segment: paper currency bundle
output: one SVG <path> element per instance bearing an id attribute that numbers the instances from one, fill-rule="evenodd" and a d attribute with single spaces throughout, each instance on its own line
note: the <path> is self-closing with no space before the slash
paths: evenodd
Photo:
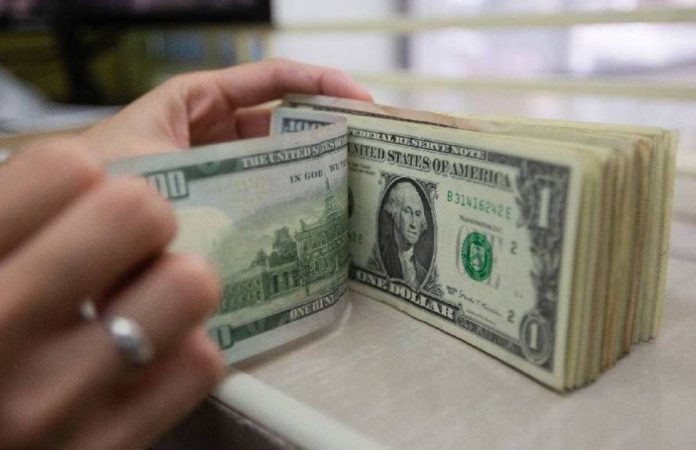
<path id="1" fill-rule="evenodd" d="M 350 219 L 352 288 L 389 304 L 474 345 L 558 390 L 580 387 L 610 367 L 636 343 L 656 336 L 660 325 L 664 295 L 676 138 L 674 133 L 655 128 L 489 117 L 455 117 L 382 107 L 368 103 L 320 97 L 293 96 L 285 100 L 287 106 L 341 114 L 349 120 L 349 189 L 355 206 Z M 299 112 L 282 110 L 279 117 L 302 119 Z"/>
<path id="2" fill-rule="evenodd" d="M 672 132 L 653 128 L 492 117 L 438 115 L 328 97 L 291 96 L 273 113 L 273 137 L 214 146 L 191 152 L 121 161 L 112 171 L 143 174 L 176 205 L 182 230 L 174 248 L 203 253 L 219 267 L 223 281 L 223 302 L 208 327 L 231 363 L 322 327 L 338 318 L 345 300 L 346 280 L 350 278 L 350 288 L 386 303 L 463 340 L 557 390 L 575 389 L 595 379 L 638 343 L 653 338 L 659 330 L 664 294 L 676 137 Z"/>

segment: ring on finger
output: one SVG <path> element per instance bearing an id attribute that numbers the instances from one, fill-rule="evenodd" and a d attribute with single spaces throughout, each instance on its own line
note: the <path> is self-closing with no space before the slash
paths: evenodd
<path id="1" fill-rule="evenodd" d="M 135 320 L 119 316 L 112 316 L 105 319 L 104 323 L 108 333 L 122 357 L 129 363 L 138 367 L 146 365 L 154 358 L 154 350 L 153 345 L 141 326 Z"/>

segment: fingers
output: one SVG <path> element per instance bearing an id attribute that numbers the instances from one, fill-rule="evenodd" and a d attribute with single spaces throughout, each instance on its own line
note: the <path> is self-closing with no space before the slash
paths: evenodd
<path id="1" fill-rule="evenodd" d="M 271 121 L 271 110 L 266 108 L 245 108 L 237 111 L 235 118 L 235 123 L 234 136 L 243 139 L 262 137 L 268 135 Z"/>
<path id="2" fill-rule="evenodd" d="M 269 59 L 261 62 L 236 66 L 228 69 L 193 73 L 176 76 L 131 104 L 114 116 L 102 121 L 82 134 L 81 138 L 102 158 L 107 161 L 122 157 L 165 152 L 200 145 L 237 139 L 241 137 L 256 137 L 266 134 L 268 128 L 265 113 L 236 116 L 238 109 L 257 105 L 272 100 L 278 99 L 289 93 L 320 94 L 371 101 L 371 95 L 349 77 L 339 70 L 277 59 Z M 257 123 L 252 118 L 261 119 Z"/>
<path id="3" fill-rule="evenodd" d="M 114 179 L 103 183 L 86 194 L 48 227 L 40 232 L 24 245 L 21 251 L 5 259 L 0 267 L 0 290 L 4 297 L 0 307 L 0 325 L 5 329 L 32 330 L 35 326 L 45 330 L 53 324 L 58 324 L 72 317 L 83 299 L 106 290 L 133 267 L 161 252 L 174 236 L 175 222 L 171 206 L 142 180 L 128 179 Z"/>
<path id="4" fill-rule="evenodd" d="M 141 375 L 102 404 L 100 410 L 86 418 L 78 431 L 80 437 L 70 445 L 73 449 L 133 449 L 146 448 L 161 434 L 181 419 L 202 400 L 221 378 L 223 371 L 221 356 L 217 349 L 200 330 L 188 336 L 174 352 L 166 359 L 157 363 L 144 371 Z"/>
<path id="5" fill-rule="evenodd" d="M 59 446 L 53 440 L 66 426 L 65 422 L 87 406 L 96 393 L 103 395 L 125 372 L 115 348 L 99 322 L 89 322 L 66 333 L 48 333 L 41 339 L 22 342 L 25 351 L 21 358 L 15 358 L 0 375 L 0 448 Z"/>
<path id="6" fill-rule="evenodd" d="M 182 76 L 171 84 L 180 86 L 187 91 L 187 98 L 190 102 L 189 112 L 194 120 L 197 113 L 206 110 L 206 99 L 216 96 L 227 104 L 228 109 L 252 106 L 280 98 L 289 93 L 314 94 L 328 95 L 370 101 L 371 97 L 367 91 L 340 70 L 279 59 L 270 59 L 256 63 L 241 65 L 229 69 L 195 73 Z"/>
<path id="7" fill-rule="evenodd" d="M 12 159 L 0 169 L 0 230 L 0 256 L 4 255 L 16 248 L 60 211 L 103 178 L 103 170 L 97 161 L 77 139 L 56 139 L 36 143 Z"/>
<path id="8" fill-rule="evenodd" d="M 222 370 L 221 355 L 213 343 L 209 341 L 201 329 L 192 331 L 162 358 L 126 379 L 113 358 L 98 355 L 97 349 L 104 349 L 104 342 L 94 330 L 98 323 L 84 328 L 81 336 L 58 340 L 57 346 L 48 346 L 41 352 L 47 353 L 40 365 L 24 364 L 21 370 L 14 371 L 11 384 L 4 387 L 0 409 L 0 448 L 59 448 L 57 437 L 68 443 L 75 438 L 75 433 L 103 433 L 107 427 L 118 432 L 105 436 L 90 436 L 99 442 L 119 444 L 130 443 L 145 445 L 140 439 L 149 440 L 149 431 L 157 435 L 196 404 L 219 380 Z M 57 348 L 69 348 L 83 357 L 72 359 L 70 370 L 65 370 L 66 363 L 58 361 Z M 112 446 L 94 446 L 85 448 L 137 448 L 129 445 Z M 82 340 L 87 336 L 98 339 L 86 343 Z M 165 407 L 153 408 L 152 400 Z M 143 419 L 150 425 L 143 426 Z M 156 424 L 155 429 L 150 430 L 152 424 Z"/>
<path id="9" fill-rule="evenodd" d="M 342 72 L 336 69 L 326 68 L 284 60 L 272 59 L 253 64 L 243 65 L 224 70 L 197 73 L 181 76 L 164 85 L 161 89 L 182 91 L 187 109 L 190 143 L 194 145 L 239 138 L 234 132 L 239 128 L 229 118 L 233 116 L 236 109 L 255 105 L 280 98 L 289 93 L 318 94 L 352 98 L 370 101 L 371 95 Z"/>
<path id="10" fill-rule="evenodd" d="M 133 376 L 137 380 L 143 377 L 120 354 L 101 322 L 93 321 L 49 334 L 41 342 L 28 344 L 32 351 L 0 372 L 0 406 L 0 444 L 29 443 L 40 436 L 55 436 L 71 425 L 68 419 L 79 417 L 82 410 L 91 408 L 92 399 L 104 397 L 117 386 Z M 155 364 L 168 359 L 217 304 L 218 292 L 217 280 L 208 265 L 200 257 L 188 255 L 167 255 L 162 257 L 111 302 L 108 313 L 133 319 L 140 325 L 155 347 Z"/>
<path id="11" fill-rule="evenodd" d="M 171 347 L 172 343 L 179 341 L 194 326 L 198 324 L 216 308 L 219 298 L 219 289 L 217 279 L 209 265 L 200 257 L 193 255 L 166 255 L 159 259 L 150 270 L 137 279 L 113 300 L 106 311 L 106 316 L 122 316 L 134 320 L 143 328 L 145 333 L 151 340 L 157 355 Z"/>

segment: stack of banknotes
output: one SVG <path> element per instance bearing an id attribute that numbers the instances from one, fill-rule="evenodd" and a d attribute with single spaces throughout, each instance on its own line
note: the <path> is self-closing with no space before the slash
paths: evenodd
<path id="1" fill-rule="evenodd" d="M 675 133 L 657 128 L 469 115 L 445 115 L 408 110 L 331 97 L 291 95 L 273 111 L 271 137 L 219 144 L 188 151 L 123 160 L 110 166 L 111 173 L 140 174 L 175 206 L 181 229 L 172 250 L 194 251 L 207 257 L 221 273 L 222 299 L 216 315 L 207 322 L 209 331 L 230 364 L 335 323 L 348 302 L 347 290 L 360 292 L 473 345 L 548 386 L 561 391 L 578 388 L 595 379 L 638 343 L 655 337 L 659 330 L 664 299 L 676 141 Z"/>

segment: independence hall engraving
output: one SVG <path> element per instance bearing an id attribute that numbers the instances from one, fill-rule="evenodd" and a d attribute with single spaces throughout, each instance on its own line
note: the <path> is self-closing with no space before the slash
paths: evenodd
<path id="1" fill-rule="evenodd" d="M 275 231 L 275 235 L 271 253 L 267 254 L 263 249 L 258 252 L 256 258 L 247 269 L 235 273 L 224 279 L 223 297 L 218 313 L 225 313 L 271 301 L 304 288 L 305 294 L 309 294 L 310 285 L 321 281 L 334 274 L 343 268 L 348 254 L 347 227 L 347 211 L 336 207 L 334 195 L 327 189 L 324 212 L 318 222 L 308 224 L 301 220 L 299 230 L 292 237 L 287 226 Z"/>

